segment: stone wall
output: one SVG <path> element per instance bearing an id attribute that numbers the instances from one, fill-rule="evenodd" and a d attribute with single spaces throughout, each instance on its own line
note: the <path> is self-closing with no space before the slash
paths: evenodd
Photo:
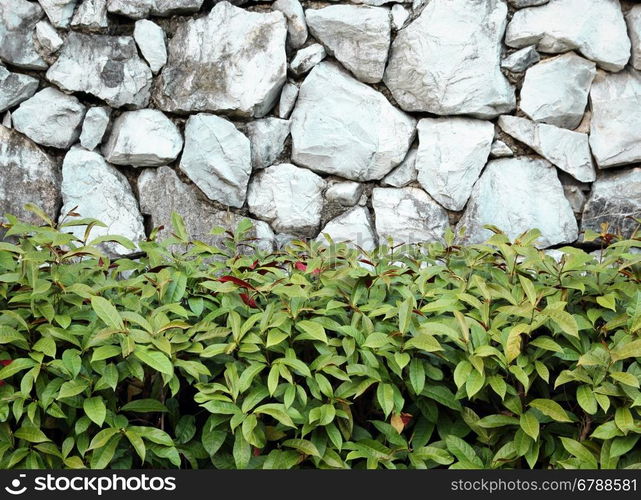
<path id="1" fill-rule="evenodd" d="M 584 229 L 598 230 L 602 221 L 630 236 L 641 208 L 641 108 L 641 6 L 612 0 L 403 0 L 362 0 L 358 3 L 287 0 L 231 3 L 199 0 L 0 0 L 0 211 L 31 217 L 22 208 L 27 201 L 39 204 L 52 218 L 96 217 L 109 226 L 95 231 L 118 233 L 140 242 L 154 226 L 165 225 L 161 235 L 169 235 L 172 210 L 184 214 L 189 231 L 205 241 L 214 241 L 208 230 L 215 225 L 233 226 L 244 215 L 256 220 L 256 238 L 268 249 L 295 237 L 316 238 L 320 232 L 370 248 L 387 235 L 398 241 L 434 241 L 449 227 L 466 227 L 465 242 L 479 242 L 489 235 L 482 225 L 494 224 L 514 236 L 534 226 L 542 230 L 541 248 L 579 242 Z M 114 243 L 108 250 L 116 255 L 125 250 Z"/>

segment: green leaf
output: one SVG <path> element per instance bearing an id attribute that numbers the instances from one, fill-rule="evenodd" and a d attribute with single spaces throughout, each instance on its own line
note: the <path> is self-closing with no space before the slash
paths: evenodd
<path id="1" fill-rule="evenodd" d="M 87 381 L 83 379 L 75 379 L 64 383 L 61 387 L 58 395 L 58 399 L 62 398 L 71 397 L 75 396 L 83 392 L 89 385 Z"/>
<path id="2" fill-rule="evenodd" d="M 0 380 L 4 380 L 24 370 L 34 367 L 36 364 L 33 360 L 26 358 L 20 358 L 14 360 L 8 365 L 1 369 L 0 370 Z"/>
<path id="3" fill-rule="evenodd" d="M 551 309 L 546 311 L 547 316 L 565 333 L 573 337 L 579 338 L 578 325 L 574 317 L 566 311 L 560 310 Z"/>
<path id="4" fill-rule="evenodd" d="M 93 469 L 105 469 L 111 462 L 114 456 L 122 435 L 118 434 L 113 436 L 107 443 L 107 444 L 93 451 L 90 463 L 90 467 Z"/>
<path id="5" fill-rule="evenodd" d="M 394 391 L 392 385 L 384 383 L 379 383 L 377 389 L 377 399 L 380 406 L 384 413 L 386 418 L 388 417 L 393 410 L 394 406 Z"/>
<path id="6" fill-rule="evenodd" d="M 141 436 L 135 433 L 125 429 L 125 434 L 143 463 L 145 462 L 146 451 L 146 447 L 144 442 Z"/>
<path id="7" fill-rule="evenodd" d="M 117 310 L 109 301 L 102 297 L 96 296 L 91 297 L 91 304 L 94 311 L 99 318 L 109 327 L 119 330 L 124 330 L 124 323 Z"/>
<path id="8" fill-rule="evenodd" d="M 454 435 L 448 435 L 445 439 L 447 449 L 467 468 L 483 468 L 483 463 L 474 450 L 473 447 L 460 438 Z"/>
<path id="9" fill-rule="evenodd" d="M 443 349 L 438 341 L 435 337 L 424 331 L 419 331 L 415 336 L 408 340 L 405 344 L 405 349 L 414 348 L 428 352 L 434 352 L 443 351 Z"/>
<path id="10" fill-rule="evenodd" d="M 618 345 L 610 351 L 611 357 L 614 362 L 634 357 L 635 358 L 641 357 L 641 338 L 622 345 Z M 0 379 L 1 377 L 1 373 L 0 371 Z"/>
<path id="11" fill-rule="evenodd" d="M 432 446 L 425 446 L 414 450 L 412 453 L 417 459 L 422 460 L 430 460 L 435 462 L 441 465 L 447 465 L 451 464 L 454 460 L 451 454 L 446 450 Z"/>
<path id="12" fill-rule="evenodd" d="M 610 375 L 611 378 L 621 383 L 632 387 L 639 388 L 640 386 L 639 379 L 634 375 L 630 373 L 622 372 L 611 372 Z"/>
<path id="13" fill-rule="evenodd" d="M 113 428 L 108 428 L 102 430 L 95 435 L 87 449 L 89 451 L 96 449 L 102 448 L 108 443 L 111 438 L 120 432 L 119 429 Z"/>
<path id="14" fill-rule="evenodd" d="M 522 430 L 529 436 L 536 441 L 539 435 L 540 425 L 538 420 L 534 414 L 530 410 L 521 415 L 519 423 Z"/>
<path id="15" fill-rule="evenodd" d="M 318 457 L 320 458 L 321 456 L 316 446 L 310 441 L 303 439 L 290 439 L 283 442 L 281 446 L 293 448 L 297 450 L 305 455 Z"/>
<path id="16" fill-rule="evenodd" d="M 41 430 L 30 422 L 26 422 L 19 429 L 15 431 L 14 435 L 17 439 L 21 439 L 27 441 L 31 443 L 40 443 L 52 441 Z"/>
<path id="17" fill-rule="evenodd" d="M 508 335 L 506 343 L 505 352 L 506 357 L 508 364 L 517 358 L 521 352 L 521 335 L 528 332 L 531 326 L 523 324 L 518 324 L 511 329 Z"/>
<path id="18" fill-rule="evenodd" d="M 634 419 L 631 412 L 629 408 L 623 407 L 618 407 L 615 412 L 615 422 L 617 427 L 625 434 L 630 431 L 634 429 Z"/>
<path id="19" fill-rule="evenodd" d="M 477 425 L 478 425 L 484 428 L 498 428 L 511 425 L 519 425 L 519 420 L 515 417 L 504 415 L 497 414 L 493 415 L 489 415 L 478 420 Z"/>
<path id="20" fill-rule="evenodd" d="M 100 427 L 102 426 L 105 420 L 106 416 L 106 407 L 102 397 L 98 396 L 90 398 L 83 400 L 83 408 L 86 414 L 94 423 Z"/>
<path id="21" fill-rule="evenodd" d="M 565 449 L 572 455 L 578 458 L 582 463 L 582 468 L 597 469 L 598 465 L 596 458 L 584 445 L 573 439 L 561 436 L 560 438 Z"/>
<path id="22" fill-rule="evenodd" d="M 576 398 L 577 396 L 577 401 L 583 410 L 590 415 L 594 415 L 597 411 L 597 402 L 593 390 L 590 386 L 586 385 L 581 385 L 577 387 Z"/>
<path id="23" fill-rule="evenodd" d="M 612 292 L 603 296 L 597 297 L 596 298 L 597 303 L 603 307 L 611 310 L 616 312 L 616 297 Z"/>
<path id="24" fill-rule="evenodd" d="M 314 321 L 304 320 L 297 323 L 296 326 L 299 330 L 305 333 L 311 339 L 320 341 L 326 343 L 328 342 L 324 327 L 321 324 Z"/>
<path id="25" fill-rule="evenodd" d="M 471 398 L 481 390 L 484 386 L 485 382 L 485 378 L 484 374 L 480 374 L 475 368 L 469 375 L 466 382 L 466 391 L 469 398 Z"/>
<path id="26" fill-rule="evenodd" d="M 101 346 L 94 349 L 93 354 L 91 360 L 92 363 L 113 357 L 121 355 L 122 351 L 121 346 L 111 345 L 107 345 L 105 346 Z"/>
<path id="27" fill-rule="evenodd" d="M 265 414 L 271 416 L 285 426 L 294 428 L 296 427 L 282 404 L 272 404 L 259 405 L 254 411 L 255 414 Z"/>
<path id="28" fill-rule="evenodd" d="M 135 400 L 128 403 L 121 408 L 121 411 L 126 412 L 124 411 L 142 413 L 167 412 L 168 411 L 165 405 L 159 401 L 154 399 L 138 399 L 140 400 Z"/>
<path id="29" fill-rule="evenodd" d="M 233 456 L 235 464 L 237 469 L 245 469 L 249 463 L 251 456 L 251 446 L 244 437 L 242 432 L 236 432 L 233 450 Z"/>
<path id="30" fill-rule="evenodd" d="M 556 421 L 561 422 L 573 422 L 559 403 L 549 399 L 534 399 L 529 404 L 530 407 L 535 408 L 545 415 L 551 418 Z"/>
<path id="31" fill-rule="evenodd" d="M 404 334 L 408 332 L 411 321 L 414 305 L 414 301 L 408 297 L 400 304 L 398 308 L 399 328 L 400 333 Z"/>
<path id="32" fill-rule="evenodd" d="M 409 366 L 409 373 L 410 383 L 415 394 L 420 394 L 425 386 L 425 372 L 422 360 L 418 359 L 412 359 Z"/>
<path id="33" fill-rule="evenodd" d="M 138 348 L 133 353 L 133 355 L 146 365 L 161 373 L 168 375 L 173 375 L 173 366 L 170 360 L 166 356 L 166 355 L 158 351 L 146 350 Z"/>

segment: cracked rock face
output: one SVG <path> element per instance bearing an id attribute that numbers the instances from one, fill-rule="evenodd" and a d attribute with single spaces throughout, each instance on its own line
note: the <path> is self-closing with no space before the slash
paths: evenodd
<path id="1" fill-rule="evenodd" d="M 308 37 L 308 29 L 304 12 L 299 0 L 276 0 L 272 5 L 272 9 L 280 11 L 284 14 L 287 19 L 288 39 L 288 45 L 294 49 L 298 49 L 304 45 Z"/>
<path id="2" fill-rule="evenodd" d="M 290 69 L 296 76 L 300 76 L 308 72 L 326 57 L 326 52 L 324 47 L 319 44 L 313 44 L 298 51 L 290 64 Z"/>
<path id="3" fill-rule="evenodd" d="M 324 235 L 331 237 L 332 241 L 337 244 L 343 242 L 347 243 L 351 246 L 357 247 L 367 251 L 373 250 L 377 244 L 377 238 L 372 226 L 370 214 L 367 208 L 358 206 L 353 208 L 328 222 L 322 230 L 316 240 L 327 245 L 328 242 Z"/>
<path id="4" fill-rule="evenodd" d="M 247 200 L 250 212 L 258 218 L 269 222 L 275 231 L 285 233 L 290 233 L 297 236 L 315 236 L 319 228 L 323 203 L 322 193 L 326 186 L 326 182 L 319 176 L 309 170 L 289 164 L 281 164 L 272 166 L 260 171 L 253 177 L 248 189 Z"/>
<path id="5" fill-rule="evenodd" d="M 431 197 L 447 209 L 458 211 L 463 209 L 471 193 L 473 187 L 488 159 L 494 137 L 494 125 L 488 121 L 457 117 L 453 118 L 422 119 L 418 124 L 419 144 L 416 162 L 416 169 L 418 173 L 418 181 Z"/>
<path id="6" fill-rule="evenodd" d="M 0 114 L 17 105 L 33 96 L 37 89 L 39 84 L 38 80 L 29 76 L 18 73 L 11 72 L 0 64 Z"/>
<path id="7" fill-rule="evenodd" d="M 392 238 L 395 244 L 405 243 L 409 244 L 427 242 L 441 241 L 449 224 L 447 212 L 421 189 L 413 187 L 403 188 L 375 188 L 372 193 L 372 206 L 374 211 L 376 231 L 381 244 L 388 238 Z"/>
<path id="8" fill-rule="evenodd" d="M 80 142 L 83 147 L 88 150 L 92 150 L 101 144 L 110 121 L 110 109 L 105 107 L 92 107 L 87 112 L 85 116 L 80 137 Z"/>
<path id="9" fill-rule="evenodd" d="M 58 28 L 65 28 L 69 27 L 76 5 L 76 0 L 38 0 L 39 3 L 44 10 L 47 16 L 53 25 Z"/>
<path id="10" fill-rule="evenodd" d="M 252 169 L 250 143 L 249 139 L 243 134 L 229 121 L 217 116 L 208 114 L 199 114 L 190 117 L 185 126 L 185 147 L 180 164 L 180 168 L 205 194 L 208 198 L 233 207 L 242 207 L 245 202 L 247 187 Z"/>
<path id="11" fill-rule="evenodd" d="M 261 13 L 245 11 L 224 1 L 215 5 L 208 16 L 190 20 L 180 26 L 169 44 L 169 60 L 162 72 L 157 86 L 156 97 L 160 108 L 167 111 L 180 113 L 206 111 L 221 112 L 246 116 L 262 117 L 272 108 L 279 95 L 286 78 L 287 62 L 285 48 L 287 29 L 284 15 L 280 12 Z"/>
<path id="12" fill-rule="evenodd" d="M 392 45 L 391 53 L 384 80 L 397 102 L 405 111 L 423 111 L 441 115 L 467 114 L 479 118 L 491 118 L 510 111 L 515 107 L 514 89 L 500 71 L 501 42 L 506 25 L 507 7 L 502 0 L 432 0 L 425 8 L 419 17 L 400 31 Z"/>
<path id="13" fill-rule="evenodd" d="M 574 242 L 578 236 L 578 228 L 570 203 L 565 197 L 562 185 L 553 166 L 544 160 L 526 157 L 492 160 L 486 167 L 482 175 L 475 185 L 467 207 L 457 229 L 467 228 L 461 242 L 470 244 L 482 243 L 494 233 L 482 227 L 488 224 L 496 226 L 513 239 L 529 229 L 537 228 L 542 232 L 537 242 L 538 248 L 544 248 L 554 245 Z"/>
<path id="14" fill-rule="evenodd" d="M 48 65 L 38 53 L 34 35 L 36 25 L 45 13 L 38 4 L 24 0 L 1 0 L 0 5 L 0 59 L 6 62 L 21 68 L 40 70 L 46 69 Z"/>
<path id="15" fill-rule="evenodd" d="M 363 191 L 363 185 L 359 183 L 350 181 L 346 181 L 344 182 L 337 182 L 332 184 L 325 193 L 326 200 L 330 202 L 336 202 L 343 206 L 353 206 L 357 204 L 361 198 Z"/>
<path id="16" fill-rule="evenodd" d="M 393 107 L 383 95 L 355 79 L 332 63 L 323 62 L 312 71 L 301 86 L 297 104 L 292 115 L 292 158 L 295 163 L 319 172 L 338 175 L 351 180 L 367 181 L 382 178 L 404 159 L 415 134 L 415 119 Z"/>
<path id="17" fill-rule="evenodd" d="M 541 53 L 560 53 L 576 50 L 605 70 L 616 71 L 623 69 L 630 57 L 630 44 L 619 0 L 554 0 L 540 7 L 521 9 L 516 12 L 507 28 L 505 41 L 508 46 L 518 48 L 534 44 Z"/>
<path id="18" fill-rule="evenodd" d="M 383 77 L 391 40 L 391 30 L 390 11 L 386 8 L 350 5 L 335 5 L 317 9 L 309 9 L 305 12 L 309 30 L 315 38 L 325 46 L 328 52 L 332 55 L 359 80 L 366 83 L 373 83 L 380 82 Z"/>
<path id="19" fill-rule="evenodd" d="M 55 219 L 61 203 L 60 185 L 61 179 L 59 167 L 54 160 L 31 141 L 16 131 L 0 126 L 0 220 L 6 212 L 12 214 L 32 224 L 41 224 L 41 220 L 32 213 L 24 209 L 25 204 L 32 203 L 38 206 L 51 218 Z"/>
<path id="20" fill-rule="evenodd" d="M 108 11 L 112 13 L 121 15 L 135 19 L 142 19 L 150 15 L 161 16 L 169 16 L 174 14 L 194 12 L 198 11 L 203 4 L 203 0 L 108 0 L 107 7 Z"/>
<path id="21" fill-rule="evenodd" d="M 416 167 L 416 163 L 418 151 L 418 148 L 412 147 L 409 151 L 403 162 L 385 177 L 382 181 L 383 185 L 395 187 L 403 187 L 417 180 L 418 173 Z"/>
<path id="22" fill-rule="evenodd" d="M 152 73 L 148 66 L 138 55 L 133 37 L 124 36 L 87 35 L 71 31 L 55 64 L 48 70 L 46 76 L 48 80 L 62 89 L 71 92 L 86 92 L 103 100 L 112 107 L 128 107 L 135 108 L 144 107 L 149 103 Z"/>
<path id="23" fill-rule="evenodd" d="M 626 171 L 609 172 L 602 176 L 593 184 L 591 193 L 584 209 L 581 226 L 582 230 L 591 230 L 601 233 L 601 223 L 609 223 L 608 233 L 620 233 L 626 238 L 631 237 L 634 231 L 638 229 L 638 224 L 633 218 L 641 218 L 641 168 L 634 168 Z"/>
<path id="24" fill-rule="evenodd" d="M 254 121 L 247 124 L 247 134 L 251 144 L 251 161 L 253 169 L 265 168 L 273 164 L 278 158 L 284 150 L 286 140 L 289 136 L 291 125 L 289 121 L 271 117 Z"/>
<path id="25" fill-rule="evenodd" d="M 539 62 L 540 56 L 533 45 L 519 50 L 509 55 L 509 56 L 502 60 L 501 67 L 512 72 L 523 72 L 535 63 Z"/>
<path id="26" fill-rule="evenodd" d="M 138 203 L 125 176 L 103 158 L 99 153 L 87 151 L 81 148 L 72 148 L 65 157 L 62 169 L 62 194 L 64 204 L 61 211 L 61 217 L 73 209 L 83 217 L 100 219 L 107 227 L 94 227 L 89 240 L 108 234 L 124 236 L 137 243 L 145 238 L 143 220 L 138 207 Z M 123 255 L 131 252 L 117 243 L 108 242 L 101 245 L 111 255 Z M 85 227 L 69 228 L 78 238 L 83 238 Z"/>
<path id="27" fill-rule="evenodd" d="M 134 32 L 134 38 L 139 47 L 142 54 L 148 63 L 154 75 L 167 63 L 166 37 L 162 28 L 152 21 L 144 20 L 140 20 L 136 22 Z"/>
<path id="28" fill-rule="evenodd" d="M 72 28 L 78 28 L 90 31 L 97 31 L 108 27 L 107 8 L 106 0 L 84 0 L 78 7 L 71 22 Z"/>

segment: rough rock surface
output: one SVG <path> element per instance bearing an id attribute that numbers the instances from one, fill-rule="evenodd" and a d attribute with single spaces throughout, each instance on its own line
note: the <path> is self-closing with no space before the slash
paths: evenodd
<path id="1" fill-rule="evenodd" d="M 630 59 L 630 44 L 619 0 L 553 0 L 543 6 L 518 10 L 514 15 L 507 28 L 505 41 L 508 46 L 519 48 L 530 45 L 536 44 L 539 51 L 547 53 L 560 53 L 576 49 L 587 58 L 595 62 L 604 69 L 612 71 L 620 71 Z"/>
<path id="2" fill-rule="evenodd" d="M 63 149 L 69 148 L 79 138 L 86 109 L 76 97 L 67 95 L 52 87 L 47 87 L 22 103 L 12 115 L 13 125 L 15 129 L 21 132 L 38 144 Z"/>
<path id="3" fill-rule="evenodd" d="M 502 0 L 432 0 L 425 8 L 419 17 L 399 32 L 392 46 L 390 60 L 386 70 L 384 81 L 401 107 L 407 111 L 425 111 L 439 115 L 456 114 L 467 114 L 480 118 L 489 118 L 511 111 L 515 106 L 514 89 L 500 71 L 501 40 L 506 26 L 507 7 Z"/>
<path id="4" fill-rule="evenodd" d="M 80 142 L 83 147 L 88 150 L 93 150 L 102 142 L 109 124 L 111 112 L 109 108 L 105 107 L 92 107 L 87 112 L 85 116 L 80 137 Z"/>
<path id="5" fill-rule="evenodd" d="M 170 237 L 173 230 L 171 223 L 171 214 L 176 212 L 182 215 L 187 232 L 193 239 L 217 246 L 222 245 L 226 235 L 213 235 L 208 233 L 215 227 L 222 226 L 229 230 L 233 230 L 244 217 L 228 211 L 216 209 L 210 204 L 200 199 L 197 189 L 181 181 L 171 168 L 164 166 L 153 169 L 146 169 L 142 171 L 137 184 L 140 202 L 140 208 L 142 213 L 150 216 L 153 227 L 165 226 L 158 234 L 160 240 Z M 274 235 L 269 225 L 262 221 L 252 220 L 254 228 L 248 236 L 258 239 L 253 243 L 262 250 L 272 251 L 274 244 Z"/>
<path id="6" fill-rule="evenodd" d="M 45 12 L 52 24 L 57 28 L 68 28 L 76 6 L 76 0 L 38 0 L 38 2 Z"/>
<path id="7" fill-rule="evenodd" d="M 633 218 L 641 218 L 641 168 L 637 167 L 629 170 L 609 172 L 602 176 L 593 184 L 591 194 L 587 202 L 583 213 L 581 229 L 601 232 L 601 223 L 609 223 L 608 231 L 615 234 L 620 233 L 629 238 L 639 225 Z"/>
<path id="8" fill-rule="evenodd" d="M 278 105 L 276 111 L 276 115 L 280 118 L 285 119 L 289 118 L 293 110 L 297 100 L 299 91 L 298 87 L 294 84 L 288 82 L 283 86 Z"/>
<path id="9" fill-rule="evenodd" d="M 124 236 L 137 243 L 145 238 L 143 220 L 138 207 L 138 203 L 125 176 L 114 167 L 108 164 L 100 154 L 79 148 L 73 148 L 65 156 L 62 169 L 62 195 L 64 204 L 61 211 L 61 218 L 73 209 L 82 217 L 97 218 L 107 225 L 107 227 L 94 227 L 90 235 L 90 239 L 109 234 Z M 118 255 L 130 253 L 127 249 L 114 242 L 103 243 L 103 248 L 111 254 Z M 78 238 L 83 238 L 85 227 L 69 228 Z"/>
<path id="10" fill-rule="evenodd" d="M 116 165 L 131 165 L 137 167 L 142 167 L 166 165 L 177 158 L 183 146 L 183 139 L 176 125 L 160 111 L 151 109 L 125 112 L 114 121 L 112 130 L 103 147 L 103 154 L 108 161 Z"/>
<path id="11" fill-rule="evenodd" d="M 588 139 L 588 135 L 545 124 L 539 124 L 526 119 L 512 116 L 504 115 L 499 118 L 498 124 L 504 132 L 528 146 L 560 169 L 568 173 L 581 182 L 593 182 L 596 178 L 596 172 L 592 159 Z"/>
<path id="12" fill-rule="evenodd" d="M 19 104 L 34 95 L 38 87 L 39 83 L 37 79 L 23 74 L 10 72 L 6 67 L 0 65 L 0 113 L 1 113 Z"/>
<path id="13" fill-rule="evenodd" d="M 516 8 L 520 8 L 537 6 L 545 4 L 549 2 L 551 0 L 508 0 L 511 5 Z"/>
<path id="14" fill-rule="evenodd" d="M 297 105 L 292 115 L 292 158 L 295 163 L 320 172 L 339 175 L 348 179 L 365 181 L 380 179 L 403 160 L 415 135 L 415 119 L 393 107 L 382 94 L 359 82 L 332 63 L 323 62 L 310 73 L 300 88 Z"/>
<path id="15" fill-rule="evenodd" d="M 35 25 L 35 38 L 40 49 L 47 55 L 53 54 L 61 48 L 64 42 L 54 27 L 49 22 L 42 20 Z"/>
<path id="16" fill-rule="evenodd" d="M 345 181 L 343 182 L 337 182 L 332 184 L 325 193 L 325 197 L 328 202 L 336 202 L 343 206 L 353 206 L 357 204 L 361 198 L 363 191 L 363 185 L 359 183 L 351 181 Z"/>
<path id="17" fill-rule="evenodd" d="M 113 107 L 145 107 L 149 102 L 152 71 L 138 55 L 133 37 L 121 36 L 89 35 L 71 32 L 68 37 L 55 64 L 46 72 L 47 79 L 60 88 L 67 91 L 89 93 L 103 100 Z"/>
<path id="18" fill-rule="evenodd" d="M 306 16 L 308 27 L 313 36 L 325 46 L 329 53 L 333 56 L 358 79 L 367 83 L 373 83 L 381 81 L 383 77 L 391 40 L 390 10 L 386 8 L 351 5 L 333 5 L 319 9 L 307 9 Z"/>
<path id="19" fill-rule="evenodd" d="M 35 27 L 44 14 L 42 9 L 38 4 L 24 0 L 1 0 L 0 5 L 0 59 L 21 68 L 34 69 L 46 69 L 48 65 L 38 52 L 34 35 Z"/>
<path id="20" fill-rule="evenodd" d="M 280 11 L 284 14 L 287 19 L 288 39 L 288 45 L 294 49 L 298 49 L 304 45 L 308 37 L 308 29 L 304 12 L 299 0 L 276 0 L 272 5 L 272 9 Z"/>
<path id="21" fill-rule="evenodd" d="M 84 0 L 78 7 L 71 22 L 71 28 L 82 29 L 89 31 L 98 31 L 108 27 L 107 8 L 106 0 Z"/>
<path id="22" fill-rule="evenodd" d="M 490 157 L 497 158 L 510 157 L 514 155 L 514 153 L 510 147 L 507 144 L 500 140 L 495 140 L 492 144 L 490 151 Z"/>
<path id="23" fill-rule="evenodd" d="M 482 227 L 488 224 L 495 225 L 513 239 L 529 229 L 538 228 L 542 233 L 536 244 L 542 249 L 557 244 L 574 242 L 578 236 L 578 228 L 571 206 L 566 198 L 554 167 L 544 160 L 525 157 L 494 160 L 488 163 L 481 177 L 474 187 L 470 200 L 462 218 L 459 222 L 458 228 L 466 228 L 462 241 L 466 243 L 481 243 L 493 234 Z"/>
<path id="24" fill-rule="evenodd" d="M 629 35 L 632 49 L 630 62 L 635 69 L 640 70 L 641 68 L 641 5 L 637 4 L 638 5 L 633 5 L 625 15 Z"/>
<path id="25" fill-rule="evenodd" d="M 395 187 L 403 187 L 417 180 L 418 173 L 416 167 L 416 163 L 418 148 L 412 146 L 402 163 L 386 176 L 382 181 L 383 185 Z"/>
<path id="26" fill-rule="evenodd" d="M 533 120 L 571 129 L 575 128 L 581 123 L 586 107 L 591 84 L 596 74 L 595 64 L 573 53 L 569 53 L 545 60 L 527 70 L 521 91 L 520 109 Z"/>
<path id="27" fill-rule="evenodd" d="M 370 214 L 367 208 L 358 206 L 353 208 L 328 222 L 317 238 L 316 240 L 328 245 L 328 242 L 324 235 L 328 235 L 332 240 L 336 244 L 344 242 L 367 251 L 373 250 L 377 245 L 377 238 L 372 226 Z"/>
<path id="28" fill-rule="evenodd" d="M 326 52 L 324 47 L 320 44 L 312 44 L 298 51 L 290 64 L 290 69 L 295 76 L 300 76 L 308 72 L 326 57 Z"/>
<path id="29" fill-rule="evenodd" d="M 394 4 L 391 8 L 391 15 L 392 29 L 399 30 L 404 27 L 405 23 L 411 14 L 411 10 L 407 8 L 400 4 Z"/>
<path id="30" fill-rule="evenodd" d="M 447 212 L 422 190 L 414 187 L 406 187 L 404 188 L 375 188 L 372 193 L 372 206 L 374 211 L 376 231 L 381 244 L 390 236 L 395 243 L 414 243 L 438 241 L 442 240 L 445 231 L 448 226 L 448 219 Z"/>
<path id="31" fill-rule="evenodd" d="M 419 143 L 416 167 L 418 174 L 418 181 L 431 197 L 447 209 L 458 211 L 463 209 L 470 195 L 474 184 L 478 178 L 488 158 L 494 137 L 494 126 L 491 122 L 467 118 L 453 117 L 455 118 L 425 118 L 418 123 Z"/>
<path id="32" fill-rule="evenodd" d="M 163 16 L 167 16 L 180 13 L 197 12 L 203 4 L 203 0 L 108 0 L 107 8 L 109 12 L 129 17 L 135 19 L 141 19 L 150 15 Z"/>
<path id="33" fill-rule="evenodd" d="M 322 193 L 327 183 L 319 176 L 308 170 L 289 164 L 281 164 L 272 166 L 260 171 L 253 177 L 248 189 L 247 200 L 250 212 L 258 218 L 269 222 L 275 231 L 289 233 L 298 236 L 315 236 L 318 232 L 323 204 Z"/>
<path id="34" fill-rule="evenodd" d="M 251 147 L 251 161 L 253 169 L 265 168 L 273 164 L 278 158 L 284 150 L 286 140 L 289 135 L 291 125 L 289 121 L 271 117 L 254 121 L 247 124 L 247 135 L 250 141 Z"/>
<path id="35" fill-rule="evenodd" d="M 40 219 L 32 213 L 25 210 L 23 206 L 29 202 L 39 206 L 50 218 L 55 219 L 61 203 L 60 185 L 61 179 L 59 168 L 55 161 L 34 143 L 16 131 L 0 126 L 0 221 L 7 212 L 34 224 L 41 224 Z"/>
<path id="36" fill-rule="evenodd" d="M 641 104 L 641 73 L 631 69 L 615 74 L 607 74 L 600 71 L 595 79 L 591 89 L 590 98 L 592 117 L 590 125 L 590 145 L 597 164 L 601 169 L 641 161 L 641 115 L 639 111 Z"/>
<path id="37" fill-rule="evenodd" d="M 162 28 L 152 21 L 142 19 L 136 22 L 133 36 L 143 56 L 148 63 L 154 75 L 167 63 L 166 37 Z"/>
<path id="38" fill-rule="evenodd" d="M 502 60 L 501 65 L 502 68 L 512 72 L 523 72 L 531 66 L 540 61 L 540 56 L 533 45 L 516 51 Z"/>
<path id="39" fill-rule="evenodd" d="M 209 114 L 200 114 L 190 117 L 185 126 L 185 147 L 180 164 L 180 169 L 211 199 L 233 207 L 241 207 L 244 203 L 246 195 L 247 187 L 252 169 L 250 141 L 229 121 L 217 116 Z"/>
<path id="40" fill-rule="evenodd" d="M 260 13 L 245 11 L 224 1 L 215 5 L 208 16 L 190 20 L 180 26 L 169 44 L 169 60 L 161 74 L 156 97 L 160 108 L 172 112 L 189 112 L 208 111 L 227 112 L 241 115 L 261 117 L 269 111 L 278 97 L 286 77 L 287 63 L 285 49 L 287 31 L 285 17 L 281 12 Z"/>

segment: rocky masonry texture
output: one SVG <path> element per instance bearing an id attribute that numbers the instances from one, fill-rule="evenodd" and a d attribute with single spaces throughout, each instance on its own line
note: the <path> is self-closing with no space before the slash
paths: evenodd
<path id="1" fill-rule="evenodd" d="M 480 242 L 491 234 L 483 225 L 496 225 L 513 238 L 531 227 L 541 230 L 540 248 L 570 244 L 585 245 L 582 230 L 600 231 L 603 223 L 629 237 L 641 216 L 641 35 L 641 6 L 615 0 L 363 0 L 237 2 L 192 0 L 0 0 L 0 217 L 9 212 L 39 222 L 23 205 L 35 202 L 52 218 L 64 219 L 69 209 L 105 221 L 107 229 L 95 229 L 93 237 L 113 231 L 140 242 L 161 224 L 160 239 L 171 235 L 171 213 L 180 212 L 190 233 L 206 244 L 221 244 L 224 236 L 209 234 L 212 226 L 234 227 L 245 216 L 253 221 L 252 239 L 258 247 L 269 251 L 300 237 L 345 242 L 367 251 L 391 238 L 398 244 L 442 240 L 449 227 L 462 242 Z M 112 257 L 129 251 L 114 242 L 102 246 Z"/>

